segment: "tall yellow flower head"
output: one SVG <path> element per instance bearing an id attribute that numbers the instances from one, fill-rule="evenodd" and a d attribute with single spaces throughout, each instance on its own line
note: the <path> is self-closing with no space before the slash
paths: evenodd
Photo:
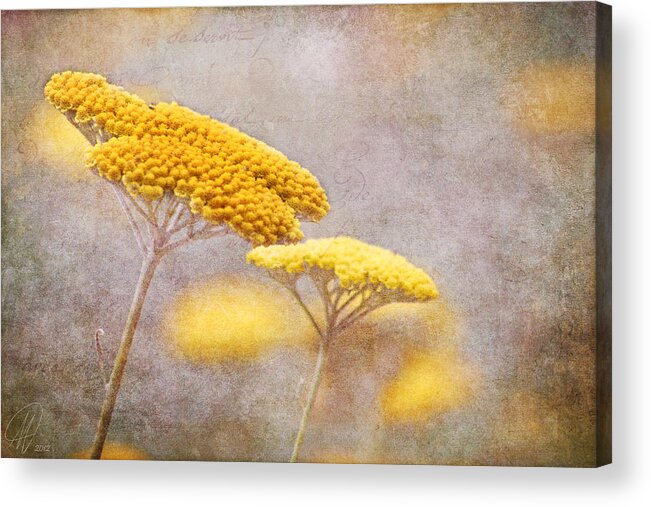
<path id="1" fill-rule="evenodd" d="M 87 166 L 108 180 L 122 183 L 132 196 L 153 202 L 170 192 L 187 203 L 193 213 L 214 224 L 226 224 L 241 236 L 256 245 L 267 245 L 279 242 L 297 242 L 303 237 L 298 218 L 318 221 L 328 213 L 329 205 L 324 190 L 311 173 L 276 150 L 226 124 L 174 103 L 159 103 L 154 106 L 110 83 L 103 77 L 95 74 L 68 71 L 53 75 L 45 88 L 46 98 L 73 122 L 94 146 L 88 151 Z"/>
<path id="2" fill-rule="evenodd" d="M 348 237 L 336 237 L 311 240 L 295 245 L 279 245 L 254 248 L 247 256 L 247 261 L 270 270 L 282 269 L 290 273 L 301 273 L 312 267 L 333 272 L 342 288 L 373 289 L 379 292 L 390 292 L 402 300 L 428 300 L 438 297 L 438 291 L 433 281 L 426 272 L 412 264 L 403 257 L 388 250 Z"/>

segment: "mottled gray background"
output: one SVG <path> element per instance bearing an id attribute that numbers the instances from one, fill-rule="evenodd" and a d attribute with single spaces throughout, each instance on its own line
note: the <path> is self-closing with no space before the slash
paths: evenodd
<path id="1" fill-rule="evenodd" d="M 11 416 L 28 403 L 39 402 L 45 411 L 34 443 L 50 444 L 50 453 L 37 453 L 33 445 L 24 455 L 3 441 L 4 456 L 65 457 L 90 446 L 103 395 L 91 337 L 98 326 L 106 330 L 106 349 L 115 351 L 139 267 L 139 252 L 117 203 L 106 184 L 83 171 L 80 154 L 53 118 L 54 111 L 43 99 L 43 87 L 52 73 L 68 69 L 96 72 L 152 101 L 172 100 L 227 122 L 281 150 L 316 174 L 328 193 L 333 209 L 321 223 L 303 225 L 308 238 L 344 233 L 398 251 L 431 273 L 454 320 L 436 331 L 410 317 L 370 320 L 348 332 L 331 351 L 325 382 L 306 437 L 303 455 L 306 460 L 522 465 L 589 465 L 594 463 L 594 136 L 591 120 L 595 16 L 593 3 L 422 6 L 284 7 L 272 8 L 2 12 L 2 430 Z M 245 276 L 273 286 L 260 272 L 242 262 L 249 245 L 229 238 L 194 244 L 164 260 L 150 291 L 108 438 L 138 448 L 154 459 L 287 460 L 300 415 L 300 399 L 314 363 L 313 349 L 278 346 L 255 360 L 204 364 L 180 359 L 171 348 L 163 315 L 179 293 L 210 277 Z M 406 351 L 416 347 L 436 348 L 449 343 L 476 377 L 470 401 L 418 424 L 383 423 L 377 403 L 384 384 L 394 376 Z"/>

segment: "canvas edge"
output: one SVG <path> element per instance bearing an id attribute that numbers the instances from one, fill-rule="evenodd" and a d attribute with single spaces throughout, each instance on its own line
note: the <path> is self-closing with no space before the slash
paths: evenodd
<path id="1" fill-rule="evenodd" d="M 596 66 L 595 87 L 596 110 L 595 141 L 596 201 L 595 206 L 596 246 L 596 423 L 596 467 L 612 463 L 612 257 L 612 83 L 612 9 L 610 5 L 596 2 L 596 34 L 595 57 Z"/>
<path id="2" fill-rule="evenodd" d="M 596 402 L 595 439 L 595 467 L 599 467 L 612 463 L 612 205 L 612 14 L 612 6 L 594 1 L 596 15 L 595 62 L 595 120 L 595 220 L 596 304 L 596 357 L 595 370 Z M 20 9 L 0 9 L 0 25 L 4 25 L 7 14 L 24 11 Z M 6 455 L 0 451 L 0 458 L 22 458 Z M 434 466 L 450 466 L 445 463 L 439 463 Z"/>

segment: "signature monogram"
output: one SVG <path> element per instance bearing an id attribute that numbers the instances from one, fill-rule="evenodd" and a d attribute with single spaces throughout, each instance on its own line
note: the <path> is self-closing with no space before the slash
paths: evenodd
<path id="1" fill-rule="evenodd" d="M 43 414 L 42 404 L 34 402 L 27 405 L 14 414 L 6 426 L 4 436 L 13 447 L 24 454 L 30 447 L 33 440 L 37 433 Z M 46 446 L 36 446 L 40 448 Z"/>

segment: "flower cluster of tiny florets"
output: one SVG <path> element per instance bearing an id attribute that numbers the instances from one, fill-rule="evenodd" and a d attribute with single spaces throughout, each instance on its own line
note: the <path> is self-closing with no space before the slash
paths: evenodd
<path id="1" fill-rule="evenodd" d="M 45 95 L 52 104 L 63 112 L 73 116 L 78 125 L 91 127 L 104 142 L 98 142 L 89 152 L 87 165 L 109 180 L 122 182 L 131 193 L 150 201 L 158 200 L 168 191 L 189 201 L 191 209 L 213 223 L 225 223 L 254 244 L 271 244 L 281 241 L 297 242 L 303 237 L 296 215 L 318 222 L 330 210 L 325 192 L 311 173 L 276 150 L 228 125 L 174 103 L 160 103 L 151 107 L 138 97 L 108 83 L 104 77 L 89 73 L 65 72 L 53 75 L 45 88 Z"/>
<path id="2" fill-rule="evenodd" d="M 342 287 L 358 289 L 372 287 L 382 290 L 396 291 L 402 293 L 406 299 L 413 298 L 420 300 L 432 299 L 438 297 L 438 291 L 434 283 L 425 271 L 413 265 L 403 257 L 388 250 L 348 237 L 338 237 L 310 240 L 294 245 L 279 245 L 254 248 L 247 256 L 247 261 L 269 270 L 281 269 L 291 273 L 302 273 L 311 266 L 333 272 Z"/>

